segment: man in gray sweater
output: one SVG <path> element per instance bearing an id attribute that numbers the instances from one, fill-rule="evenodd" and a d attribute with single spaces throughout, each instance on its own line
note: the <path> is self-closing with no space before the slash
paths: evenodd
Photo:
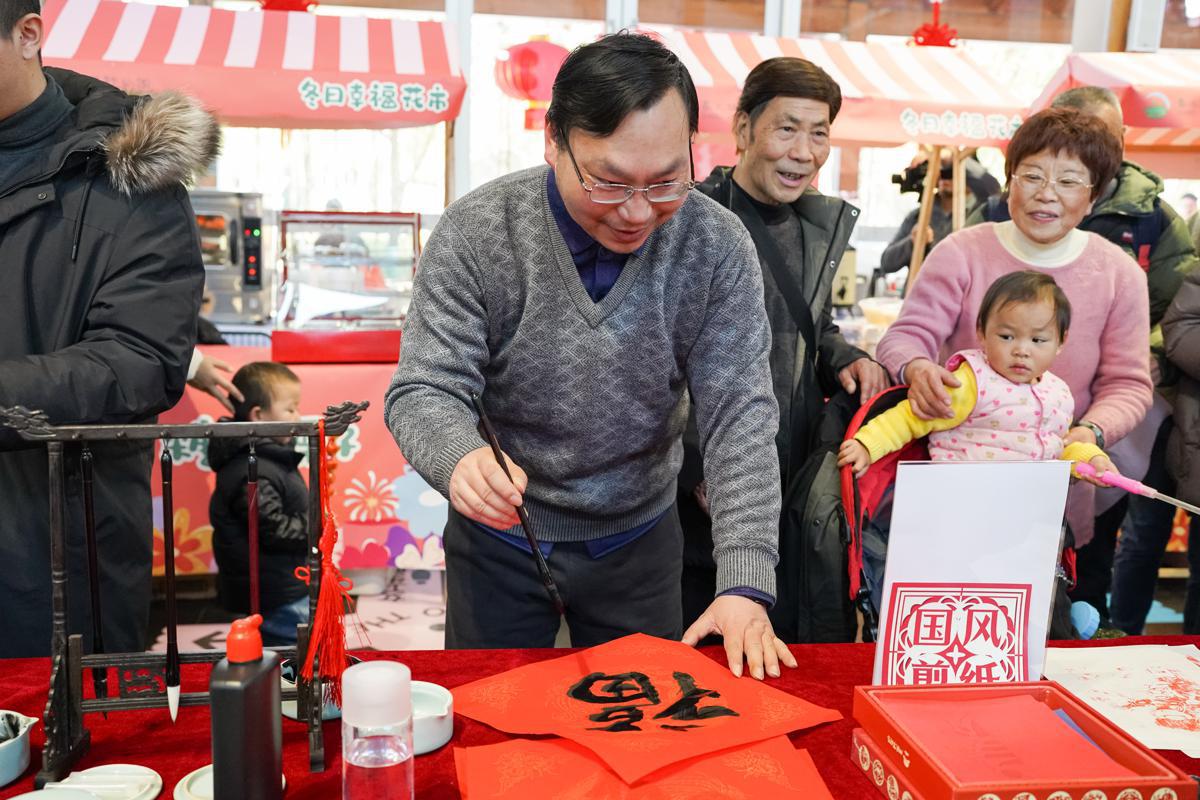
<path id="1" fill-rule="evenodd" d="M 636 631 L 677 639 L 684 631 L 680 605 L 681 533 L 674 503 L 689 396 L 694 404 L 711 492 L 717 597 L 682 637 L 692 645 L 708 633 L 722 634 L 731 670 L 740 676 L 744 658 L 757 679 L 796 662 L 772 631 L 765 609 L 774 602 L 780 492 L 774 442 L 779 416 L 769 371 L 770 331 L 764 308 L 762 275 L 750 236 L 734 215 L 694 191 L 689 142 L 698 125 L 698 103 L 690 75 L 675 55 L 649 37 L 617 33 L 575 50 L 558 73 L 547 118 L 546 167 L 516 172 L 479 188 L 448 207 L 422 254 L 397 371 L 386 397 L 386 420 L 408 462 L 452 503 L 444 538 L 448 573 L 447 647 L 456 648 L 552 646 L 559 624 L 517 523 L 516 506 L 524 504 L 563 598 L 573 646 L 590 646 Z M 513 470 L 508 481 L 478 430 L 470 394 L 479 392 Z"/>

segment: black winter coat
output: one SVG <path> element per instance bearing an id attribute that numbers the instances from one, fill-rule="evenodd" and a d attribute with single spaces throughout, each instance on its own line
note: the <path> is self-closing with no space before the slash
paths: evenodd
<path id="1" fill-rule="evenodd" d="M 268 439 L 256 439 L 255 443 L 258 477 L 257 505 L 258 511 L 260 607 L 265 612 L 305 596 L 308 586 L 295 576 L 295 569 L 306 562 L 309 500 L 308 487 L 297 468 L 303 456 L 292 448 Z M 247 473 L 250 442 L 242 439 L 214 439 L 209 442 L 208 461 L 217 477 L 209 508 L 210 520 L 213 526 L 213 549 L 218 568 L 218 594 L 221 605 L 231 612 L 249 613 L 250 574 L 249 570 Z"/>
<path id="2" fill-rule="evenodd" d="M 67 130 L 41 158 L 0 189 L 0 408 L 18 405 L 46 411 L 52 423 L 142 423 L 174 405 L 182 393 L 194 341 L 204 273 L 193 214 L 183 184 L 214 159 L 220 134 L 214 119 L 188 98 L 172 94 L 134 98 L 100 81 L 62 70 L 47 69 L 75 108 Z M 101 588 L 106 648 L 111 652 L 144 650 L 151 591 L 152 526 L 150 480 L 153 444 L 115 442 L 94 444 L 96 521 L 102 575 Z M 0 619 L 0 658 L 48 654 L 51 628 L 47 459 L 45 446 L 27 444 L 6 429 L 0 429 L 0 594 L 5 602 Z M 69 628 L 91 640 L 77 447 L 66 450 Z"/>

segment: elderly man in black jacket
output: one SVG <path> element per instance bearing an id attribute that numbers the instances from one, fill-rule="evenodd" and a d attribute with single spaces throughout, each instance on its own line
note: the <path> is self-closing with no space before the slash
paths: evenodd
<path id="1" fill-rule="evenodd" d="M 734 168 L 718 167 L 697 189 L 736 213 L 752 236 L 762 268 L 766 308 L 773 333 L 770 360 L 774 392 L 781 412 L 776 442 L 786 502 L 787 489 L 812 449 L 816 425 L 825 398 L 839 389 L 868 398 L 890 385 L 886 371 L 861 350 L 847 343 L 832 320 L 832 283 L 859 211 L 840 199 L 819 194 L 811 185 L 830 154 L 830 128 L 841 104 L 840 87 L 820 67 L 800 58 L 778 57 L 761 62 L 746 78 L 733 124 L 739 158 Z M 679 507 L 685 535 L 683 590 L 685 619 L 710 601 L 713 578 L 710 537 L 701 465 L 694 427 L 690 423 L 680 480 Z M 780 603 L 795 594 L 800 576 L 788 574 L 783 563 L 778 577 Z M 775 614 L 777 635 L 789 642 L 805 636 L 789 630 L 788 614 Z M 788 536 L 781 531 L 781 549 Z"/>
<path id="2" fill-rule="evenodd" d="M 66 71 L 41 68 L 39 53 L 45 34 L 36 0 L 0 0 L 0 317 L 0 407 L 23 406 L 44 411 L 53 424 L 141 422 L 172 406 L 182 394 L 195 338 L 204 273 L 192 211 L 183 183 L 215 158 L 220 131 L 212 117 L 181 95 L 134 98 L 102 82 Z M 143 650 L 149 610 L 152 532 L 150 485 L 153 445 L 117 442 L 95 444 L 95 509 L 100 558 L 105 644 L 110 651 Z M 44 446 L 31 446 L 0 428 L 0 598 L 0 658 L 46 654 L 50 645 L 50 591 L 47 458 Z M 69 618 L 71 631 L 89 631 L 78 448 L 66 451 L 68 560 L 71 584 Z"/>

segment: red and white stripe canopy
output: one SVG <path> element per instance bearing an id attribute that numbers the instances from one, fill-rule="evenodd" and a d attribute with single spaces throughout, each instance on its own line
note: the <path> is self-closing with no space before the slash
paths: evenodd
<path id="1" fill-rule="evenodd" d="M 701 101 L 701 131 L 730 131 L 742 83 L 751 69 L 763 60 L 778 56 L 802 57 L 820 66 L 840 85 L 844 103 L 832 130 L 836 143 L 893 146 L 907 142 L 968 145 L 1004 145 L 1025 115 L 1026 107 L 959 49 L 872 42 L 842 42 L 811 38 L 771 38 L 753 34 L 685 31 L 664 28 L 655 30 L 689 68 Z"/>
<path id="2" fill-rule="evenodd" d="M 1086 85 L 1103 86 L 1115 92 L 1121 102 L 1125 122 L 1129 127 L 1126 138 L 1126 147 L 1139 161 L 1155 161 L 1156 168 L 1176 177 L 1200 177 L 1200 161 L 1194 154 L 1200 150 L 1200 54 L 1193 51 L 1164 51 L 1155 53 L 1075 53 L 1070 55 L 1035 104 L 1035 109 L 1047 106 L 1058 93 L 1070 88 Z"/>
<path id="3" fill-rule="evenodd" d="M 1071 53 L 1038 100 L 1036 108 L 1047 107 L 1059 92 L 1079 86 L 1102 86 L 1117 93 L 1129 130 L 1126 145 L 1141 148 L 1200 147 L 1200 53 L 1173 50 L 1165 53 Z"/>
<path id="4" fill-rule="evenodd" d="M 176 89 L 195 95 L 226 123 L 234 125 L 309 128 L 382 128 L 424 125 L 455 118 L 463 100 L 465 81 L 450 32 L 440 23 L 354 17 L 318 16 L 303 12 L 219 10 L 204 6 L 175 7 L 106 0 L 45 0 L 43 14 L 49 29 L 43 49 L 44 62 L 94 76 L 137 94 Z"/>

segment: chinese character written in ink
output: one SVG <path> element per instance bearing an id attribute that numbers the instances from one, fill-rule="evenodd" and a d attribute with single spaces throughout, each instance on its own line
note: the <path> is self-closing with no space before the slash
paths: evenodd
<path id="1" fill-rule="evenodd" d="M 683 722 L 699 721 L 722 716 L 738 716 L 737 712 L 726 707 L 713 705 L 700 708 L 698 703 L 705 697 L 719 698 L 720 694 L 716 691 L 697 687 L 693 677 L 686 673 L 676 672 L 672 674 L 679 686 L 681 697 L 661 712 L 655 715 L 654 719 L 664 719 L 668 718 Z M 700 726 L 694 724 L 684 725 L 671 725 L 665 723 L 660 727 L 677 730 L 683 730 Z"/>
<path id="2" fill-rule="evenodd" d="M 589 703 L 605 705 L 602 711 L 589 715 L 588 720 L 605 724 L 589 729 L 613 732 L 641 731 L 637 724 L 645 719 L 643 707 L 660 705 L 658 690 L 644 673 L 637 672 L 615 674 L 591 673 L 572 686 L 566 694 L 573 699 Z M 672 720 L 686 724 L 661 723 L 660 728 L 683 731 L 698 727 L 700 721 L 723 716 L 738 716 L 737 712 L 724 706 L 711 705 L 700 707 L 700 702 L 706 698 L 720 698 L 719 692 L 697 686 L 693 677 L 687 673 L 675 672 L 673 676 L 679 687 L 680 697 L 652 718 L 656 720 Z"/>

